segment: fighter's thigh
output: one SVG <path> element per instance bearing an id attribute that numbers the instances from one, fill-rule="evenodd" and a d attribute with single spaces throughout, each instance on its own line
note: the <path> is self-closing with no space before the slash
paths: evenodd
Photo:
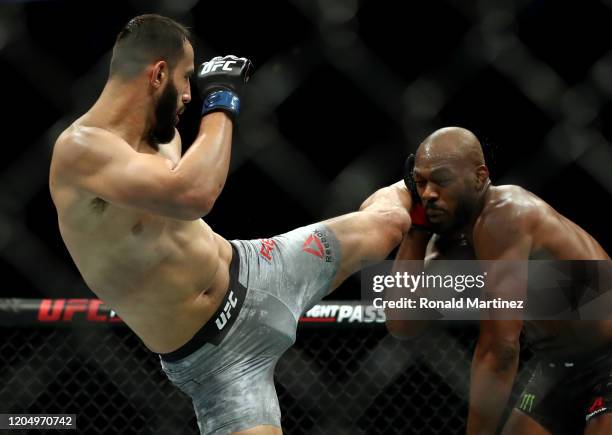
<path id="1" fill-rule="evenodd" d="M 384 260 L 395 247 L 400 243 L 403 236 L 399 221 L 403 217 L 393 212 L 360 211 L 340 216 L 323 222 L 335 235 L 340 244 L 341 250 L 341 260 L 339 269 L 333 282 L 332 289 L 336 287 L 352 274 L 361 269 L 367 264 Z"/>
<path id="2" fill-rule="evenodd" d="M 545 429 L 537 422 L 526 414 L 517 409 L 513 409 L 511 414 L 502 431 L 502 435 L 523 435 L 527 434 L 532 435 L 553 435 Z"/>
<path id="3" fill-rule="evenodd" d="M 269 425 L 260 425 L 246 430 L 237 432 L 233 432 L 232 435 L 282 435 L 282 431 L 280 427 Z"/>
<path id="4" fill-rule="evenodd" d="M 612 414 L 609 413 L 607 414 L 600 415 L 594 418 L 590 419 L 585 428 L 584 435 L 605 435 L 612 434 Z"/>

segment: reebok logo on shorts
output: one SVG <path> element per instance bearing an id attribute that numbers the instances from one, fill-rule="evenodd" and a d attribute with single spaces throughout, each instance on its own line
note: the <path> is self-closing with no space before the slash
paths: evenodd
<path id="1" fill-rule="evenodd" d="M 261 241 L 261 245 L 260 252 L 261 256 L 269 262 L 273 261 L 272 260 L 272 252 L 276 245 L 275 241 L 272 239 L 262 239 Z"/>
<path id="2" fill-rule="evenodd" d="M 332 262 L 333 258 L 332 260 L 330 245 L 325 236 L 324 233 L 317 229 L 316 229 L 309 236 L 305 241 L 302 246 L 302 251 L 306 252 L 324 260 L 327 262 Z"/>
<path id="3" fill-rule="evenodd" d="M 593 403 L 589 408 L 587 412 L 589 413 L 586 416 L 586 421 L 589 421 L 589 419 L 598 414 L 607 410 L 607 408 L 604 404 L 603 397 L 597 397 Z"/>

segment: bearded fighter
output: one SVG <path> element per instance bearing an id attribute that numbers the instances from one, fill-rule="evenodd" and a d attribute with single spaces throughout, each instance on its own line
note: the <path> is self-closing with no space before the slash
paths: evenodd
<path id="1" fill-rule="evenodd" d="M 198 67 L 196 81 L 204 103 L 198 136 L 186 153 L 182 153 L 181 139 L 175 126 L 191 97 L 190 82 L 194 73 L 194 54 L 188 30 L 174 21 L 157 15 L 143 15 L 130 20 L 115 41 L 107 84 L 95 104 L 60 135 L 54 146 L 50 172 L 50 191 L 57 210 L 61 235 L 86 284 L 117 313 L 151 351 L 160 355 L 162 367 L 170 380 L 192 398 L 201 434 L 281 434 L 280 410 L 272 375 L 279 357 L 294 343 L 299 316 L 366 263 L 383 260 L 398 243 L 410 226 L 411 197 L 402 182 L 377 191 L 364 202 L 359 211 L 265 239 L 228 241 L 213 231 L 201 218 L 209 213 L 223 189 L 228 172 L 233 127 L 240 110 L 240 94 L 253 69 L 249 60 L 232 56 L 214 58 Z M 230 212 L 247 215 L 253 212 L 238 205 Z"/>

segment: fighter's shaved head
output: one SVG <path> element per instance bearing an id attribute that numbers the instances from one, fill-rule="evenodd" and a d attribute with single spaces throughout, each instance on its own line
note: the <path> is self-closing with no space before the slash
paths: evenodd
<path id="1" fill-rule="evenodd" d="M 471 131 L 464 128 L 454 127 L 447 127 L 437 130 L 427 137 L 420 145 L 417 151 L 417 157 L 423 157 L 427 158 L 443 156 L 447 158 L 457 159 L 476 166 L 485 165 L 481 143 Z"/>
<path id="2" fill-rule="evenodd" d="M 479 206 L 481 197 L 490 184 L 488 169 L 486 167 L 481 143 L 472 131 L 459 127 L 447 127 L 435 131 L 422 142 L 417 150 L 414 168 L 412 176 L 427 213 L 427 217 L 434 231 L 440 233 L 448 231 L 453 231 L 469 223 Z"/>

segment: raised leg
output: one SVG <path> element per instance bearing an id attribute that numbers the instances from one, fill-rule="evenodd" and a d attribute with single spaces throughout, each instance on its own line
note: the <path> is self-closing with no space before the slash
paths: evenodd
<path id="1" fill-rule="evenodd" d="M 410 195 L 402 181 L 390 186 L 380 189 L 368 198 L 362 205 L 359 211 L 328 220 L 323 222 L 334 234 L 340 243 L 342 253 L 340 266 L 332 285 L 332 290 L 337 287 L 352 274 L 369 264 L 384 260 L 389 254 L 402 240 L 404 234 L 409 230 L 411 222 L 408 210 L 411 204 Z"/>

